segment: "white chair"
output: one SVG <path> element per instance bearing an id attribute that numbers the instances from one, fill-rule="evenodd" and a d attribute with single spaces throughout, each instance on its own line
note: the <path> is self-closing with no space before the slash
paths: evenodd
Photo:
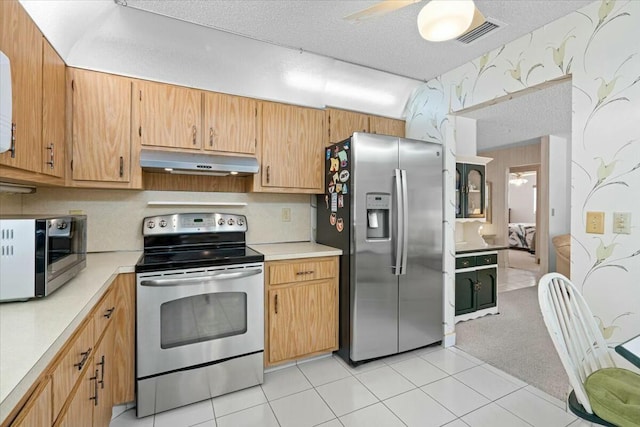
<path id="1" fill-rule="evenodd" d="M 538 291 L 539 304 L 547 328 L 573 389 L 568 399 L 569 406 L 572 412 L 578 416 L 591 422 L 610 426 L 612 425 L 593 413 L 584 385 L 585 381 L 590 374 L 600 369 L 616 367 L 615 363 L 592 314 L 583 297 L 574 285 L 563 275 L 556 273 L 548 273 L 539 280 Z"/>

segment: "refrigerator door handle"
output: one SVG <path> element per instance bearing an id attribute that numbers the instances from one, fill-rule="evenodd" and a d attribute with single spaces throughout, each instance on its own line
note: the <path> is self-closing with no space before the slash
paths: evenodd
<path id="1" fill-rule="evenodd" d="M 407 187 L 408 189 L 407 170 L 401 170 L 402 184 L 402 225 L 403 229 L 402 234 L 402 247 L 401 270 L 401 274 L 406 275 L 408 252 L 409 221 L 408 216 L 409 213 Z"/>
<path id="2" fill-rule="evenodd" d="M 402 175 L 400 169 L 395 169 L 395 182 L 396 186 L 395 197 L 396 215 L 397 221 L 396 219 L 397 228 L 394 236 L 396 245 L 394 265 L 393 268 L 394 269 L 393 274 L 398 275 L 402 274 L 401 268 L 403 255 L 402 253 L 404 237 L 403 235 L 404 227 L 403 221 L 404 219 L 403 207 L 404 208 L 402 197 L 403 194 L 402 189 Z"/>

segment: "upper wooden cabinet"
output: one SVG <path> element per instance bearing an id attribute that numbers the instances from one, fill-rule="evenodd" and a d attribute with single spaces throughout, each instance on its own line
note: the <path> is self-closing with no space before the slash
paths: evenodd
<path id="1" fill-rule="evenodd" d="M 42 173 L 58 177 L 64 177 L 65 167 L 65 64 L 49 43 L 43 39 L 43 66 L 42 105 Z"/>
<path id="2" fill-rule="evenodd" d="M 401 137 L 405 137 L 405 121 L 376 116 L 370 116 L 370 120 L 369 122 L 370 128 L 370 132 L 376 134 L 388 135 Z"/>
<path id="3" fill-rule="evenodd" d="M 138 128 L 141 145 L 188 149 L 202 149 L 202 95 L 201 91 L 173 85 L 143 81 L 135 81 L 134 86 L 134 109 L 136 113 L 137 121 L 134 126 Z"/>
<path id="4" fill-rule="evenodd" d="M 203 146 L 205 150 L 250 154 L 255 154 L 257 143 L 257 100 L 211 92 L 204 92 L 204 114 L 203 119 L 204 127 L 204 142 Z"/>
<path id="5" fill-rule="evenodd" d="M 336 143 L 344 140 L 350 137 L 355 132 L 369 132 L 369 116 L 361 113 L 335 109 L 326 109 L 328 136 L 328 144 Z"/>
<path id="6" fill-rule="evenodd" d="M 127 183 L 130 179 L 131 157 L 131 80 L 123 77 L 102 73 L 76 69 L 71 69 L 70 74 L 72 81 L 72 176 L 73 180 L 120 182 Z"/>
<path id="7" fill-rule="evenodd" d="M 321 193 L 323 189 L 324 151 L 324 111 L 270 102 L 262 102 L 261 147 L 262 152 L 259 188 L 256 188 L 254 179 L 254 191 L 296 192 L 301 193 Z"/>
<path id="8" fill-rule="evenodd" d="M 12 97 L 12 122 L 15 126 L 15 142 L 13 150 L 0 154 L 0 164 L 29 171 L 40 172 L 42 168 L 41 162 L 42 156 L 41 148 L 42 104 L 42 80 L 43 40 L 42 35 L 21 5 L 16 1 L 0 1 L 0 48 L 8 57 L 11 63 Z"/>

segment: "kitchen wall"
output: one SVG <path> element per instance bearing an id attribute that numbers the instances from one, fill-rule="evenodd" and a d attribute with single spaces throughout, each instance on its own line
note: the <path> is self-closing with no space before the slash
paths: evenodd
<path id="1" fill-rule="evenodd" d="M 443 143 L 446 148 L 446 176 L 445 245 L 445 343 L 455 342 L 454 315 L 454 260 L 451 248 L 454 243 L 454 176 L 456 137 L 448 115 L 467 108 L 483 106 L 552 84 L 554 80 L 572 78 L 571 192 L 572 280 L 582 292 L 599 321 L 610 346 L 640 333 L 640 288 L 636 285 L 640 273 L 640 247 L 638 237 L 640 218 L 640 129 L 637 124 L 640 120 L 640 46 L 629 34 L 636 34 L 640 24 L 640 1 L 602 1 L 592 3 L 587 6 L 425 83 L 414 92 L 407 106 L 407 136 Z M 587 234 L 585 230 L 586 211 L 605 211 L 605 235 Z M 614 210 L 631 213 L 631 235 L 612 234 L 612 215 Z"/>
<path id="2" fill-rule="evenodd" d="M 65 214 L 72 210 L 82 210 L 88 216 L 88 252 L 127 250 L 142 250 L 143 245 L 141 231 L 142 219 L 147 216 L 181 212 L 215 212 L 234 213 L 246 215 L 248 224 L 247 241 L 251 243 L 260 243 L 306 241 L 310 240 L 311 226 L 311 211 L 310 200 L 312 196 L 303 195 L 241 193 L 224 193 L 148 191 L 102 190 L 39 188 L 36 193 L 21 195 L 0 195 L 0 213 L 50 214 Z M 220 206 L 200 207 L 180 206 L 181 202 L 247 203 L 246 207 L 230 207 Z M 281 220 L 283 208 L 291 208 L 291 222 L 285 222 Z M 177 205 L 159 207 L 147 205 L 153 201 L 169 201 Z"/>

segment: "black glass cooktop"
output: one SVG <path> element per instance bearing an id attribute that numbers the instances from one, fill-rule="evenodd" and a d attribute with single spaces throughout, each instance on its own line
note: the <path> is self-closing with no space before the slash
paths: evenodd
<path id="1" fill-rule="evenodd" d="M 220 248 L 175 249 L 162 251 L 145 252 L 141 257 L 136 265 L 136 272 L 162 271 L 169 270 L 215 266 L 239 264 L 243 263 L 264 262 L 264 255 L 253 250 L 245 246 L 240 247 Z"/>

